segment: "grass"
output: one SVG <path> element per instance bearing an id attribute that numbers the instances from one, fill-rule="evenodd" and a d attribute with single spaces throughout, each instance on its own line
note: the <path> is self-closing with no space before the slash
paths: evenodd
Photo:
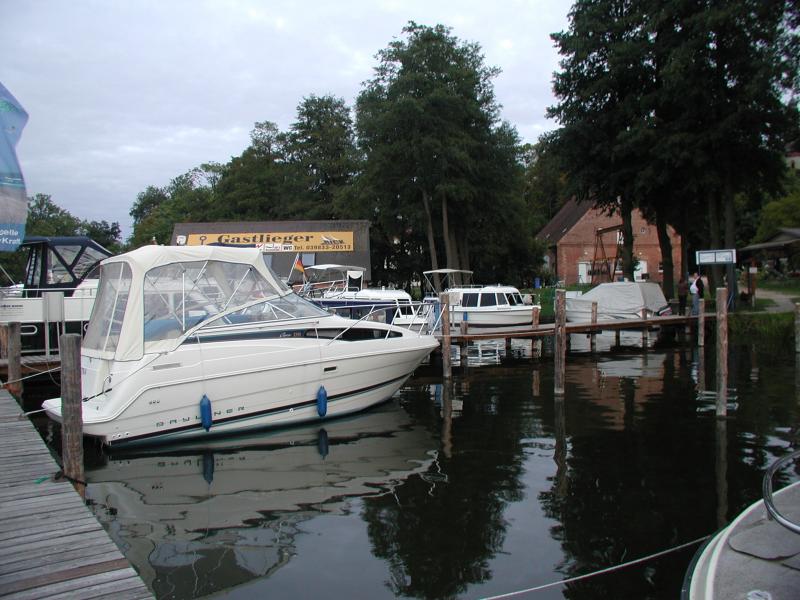
<path id="1" fill-rule="evenodd" d="M 794 317 L 792 313 L 735 313 L 729 316 L 729 330 L 732 339 L 751 341 L 767 340 L 771 342 L 780 344 L 793 345 L 794 327 Z"/>
<path id="2" fill-rule="evenodd" d="M 780 292 L 790 297 L 791 301 L 796 303 L 800 301 L 800 278 L 788 278 L 779 280 L 777 279 L 759 280 L 756 286 L 768 290 Z"/>

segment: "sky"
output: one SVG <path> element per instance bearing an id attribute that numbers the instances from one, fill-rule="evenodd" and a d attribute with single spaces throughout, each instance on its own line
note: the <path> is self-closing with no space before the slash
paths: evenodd
<path id="1" fill-rule="evenodd" d="M 151 186 L 163 187 L 176 177 L 206 162 L 224 163 L 246 150 L 254 123 L 270 120 L 286 131 L 296 117 L 296 108 L 305 96 L 330 94 L 343 99 L 350 108 L 377 65 L 376 54 L 402 35 L 402 29 L 410 20 L 423 25 L 446 25 L 462 41 L 479 43 L 485 56 L 485 65 L 503 70 L 493 83 L 503 119 L 515 126 L 524 142 L 532 142 L 557 125 L 545 117 L 546 108 L 554 103 L 551 78 L 558 67 L 558 55 L 549 34 L 567 29 L 571 2 L 560 0 L 407 0 L 339 1 L 219 0 L 0 0 L 0 80 L 30 115 L 16 151 L 30 197 L 41 192 L 79 219 L 121 223 L 124 240 L 132 233 L 129 212 L 139 193 Z"/>

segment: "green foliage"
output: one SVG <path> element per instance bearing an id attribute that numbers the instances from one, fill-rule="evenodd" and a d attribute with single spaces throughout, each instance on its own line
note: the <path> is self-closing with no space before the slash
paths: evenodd
<path id="1" fill-rule="evenodd" d="M 563 58 L 553 87 L 560 102 L 548 112 L 563 125 L 548 140 L 567 172 L 570 190 L 580 197 L 614 207 L 619 197 L 641 207 L 649 218 L 667 220 L 689 240 L 697 240 L 705 247 L 716 244 L 724 206 L 727 243 L 735 243 L 735 195 L 746 195 L 738 205 L 751 220 L 758 194 L 777 190 L 783 168 L 782 155 L 787 141 L 796 129 L 796 106 L 786 103 L 785 91 L 797 90 L 797 27 L 800 13 L 796 2 L 763 2 L 759 0 L 733 0 L 723 3 L 706 1 L 688 3 L 675 0 L 647 0 L 635 3 L 612 0 L 578 0 L 570 11 L 570 30 L 553 35 Z"/>
<path id="2" fill-rule="evenodd" d="M 121 232 L 119 222 L 109 223 L 105 221 L 84 221 L 74 216 L 68 211 L 60 207 L 47 194 L 37 194 L 28 199 L 28 216 L 26 224 L 26 236 L 40 236 L 51 237 L 87 235 L 112 252 L 119 252 L 121 248 Z M 27 253 L 19 251 L 11 253 L 0 253 L 0 265 L 8 274 L 14 282 L 21 282 L 25 271 Z M 0 285 L 9 285 L 10 281 L 3 281 Z"/>
<path id="3" fill-rule="evenodd" d="M 771 201 L 764 206 L 760 214 L 760 220 L 758 224 L 758 229 L 753 240 L 755 242 L 763 242 L 777 234 L 780 228 L 795 228 L 800 227 L 800 176 L 796 173 L 791 173 L 788 178 L 787 193 L 781 198 Z"/>
<path id="4" fill-rule="evenodd" d="M 378 54 L 379 64 L 357 101 L 356 123 L 359 145 L 365 158 L 358 188 L 362 207 L 370 206 L 373 224 L 373 274 L 380 280 L 389 279 L 395 270 L 400 281 L 418 279 L 426 264 L 436 268 L 444 261 L 450 268 L 473 268 L 477 278 L 518 276 L 519 267 L 537 263 L 526 211 L 522 201 L 523 175 L 520 144 L 515 130 L 508 124 L 498 123 L 498 110 L 491 81 L 499 71 L 484 65 L 479 45 L 458 40 L 445 26 L 427 27 L 411 23 L 403 29 L 404 38 L 396 40 Z"/>
<path id="5" fill-rule="evenodd" d="M 737 313 L 729 315 L 729 332 L 733 342 L 745 342 L 749 343 L 767 341 L 783 347 L 789 347 L 793 344 L 794 326 L 794 317 L 792 313 Z"/>

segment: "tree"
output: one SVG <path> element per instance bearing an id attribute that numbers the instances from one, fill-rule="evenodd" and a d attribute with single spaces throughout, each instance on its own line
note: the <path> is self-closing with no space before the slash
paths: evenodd
<path id="1" fill-rule="evenodd" d="M 357 101 L 356 122 L 359 145 L 365 157 L 362 189 L 374 208 L 373 220 L 386 239 L 384 246 L 404 248 L 406 243 L 427 245 L 431 268 L 437 269 L 443 257 L 448 267 L 459 268 L 470 264 L 470 245 L 478 236 L 493 233 L 475 230 L 475 217 L 491 206 L 493 211 L 501 212 L 509 189 L 492 189 L 499 182 L 521 183 L 515 162 L 504 159 L 500 146 L 509 140 L 499 131 L 497 106 L 491 82 L 499 70 L 485 66 L 479 45 L 460 41 L 444 26 L 427 27 L 411 22 L 403 29 L 404 39 L 396 40 L 378 54 L 379 64 Z"/>
<path id="2" fill-rule="evenodd" d="M 350 111 L 342 99 L 331 96 L 318 97 L 313 94 L 303 100 L 297 108 L 297 118 L 286 137 L 287 160 L 297 167 L 307 181 L 308 189 L 307 201 L 309 205 L 307 211 L 313 218 L 330 219 L 339 217 L 342 209 L 337 207 L 344 189 L 351 184 L 358 168 L 358 157 Z"/>
<path id="3" fill-rule="evenodd" d="M 37 194 L 29 199 L 26 235 L 51 236 L 72 236 L 80 234 L 81 220 L 54 203 L 49 195 L 43 194 Z"/>
<path id="4" fill-rule="evenodd" d="M 762 209 L 757 232 L 752 242 L 756 243 L 766 241 L 777 233 L 780 228 L 800 228 L 800 174 L 792 173 L 789 177 L 790 182 L 787 187 L 787 194 L 780 198 L 768 202 Z"/>
<path id="5" fill-rule="evenodd" d="M 707 229 L 707 246 L 735 245 L 735 200 L 737 193 L 776 189 L 782 170 L 782 154 L 797 109 L 784 101 L 783 90 L 797 90 L 797 27 L 800 17 L 796 0 L 781 2 L 734 0 L 724 3 L 707 0 L 648 0 L 636 3 L 619 0 L 579 0 L 572 9 L 570 31 L 553 35 L 564 58 L 553 85 L 560 102 L 549 111 L 563 126 L 556 134 L 557 148 L 569 170 L 570 182 L 580 196 L 611 206 L 618 202 L 623 218 L 636 204 L 656 223 L 662 247 L 667 285 L 671 282 L 670 250 L 666 226 L 670 222 L 686 237 L 700 224 Z M 629 264 L 631 237 L 626 224 L 624 262 Z M 625 267 L 626 275 L 633 276 L 631 265 Z"/>
<path id="6" fill-rule="evenodd" d="M 84 235 L 90 238 L 114 254 L 122 252 L 121 229 L 118 222 L 113 222 L 109 224 L 106 220 L 101 221 L 91 221 L 83 222 L 80 228 L 80 232 Z"/>
<path id="7" fill-rule="evenodd" d="M 561 71 L 554 76 L 554 92 L 559 102 L 548 109 L 548 115 L 558 120 L 562 127 L 550 137 L 550 147 L 558 154 L 567 174 L 570 189 L 579 201 L 588 201 L 613 213 L 619 213 L 623 221 L 623 273 L 633 280 L 633 237 L 631 214 L 639 199 L 638 175 L 647 156 L 649 121 L 651 117 L 644 108 L 644 99 L 652 87 L 652 65 L 648 58 L 649 35 L 642 25 L 645 17 L 642 4 L 619 0 L 578 0 L 570 12 L 570 29 L 552 36 L 563 58 L 560 63 Z"/>

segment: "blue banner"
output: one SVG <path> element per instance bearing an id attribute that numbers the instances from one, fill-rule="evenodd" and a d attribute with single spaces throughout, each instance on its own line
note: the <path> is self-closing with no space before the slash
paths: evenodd
<path id="1" fill-rule="evenodd" d="M 16 155 L 16 146 L 25 125 L 28 119 L 28 115 L 11 93 L 0 82 L 0 251 L 15 251 L 24 238 L 27 218 L 27 197 L 24 181 Z"/>

